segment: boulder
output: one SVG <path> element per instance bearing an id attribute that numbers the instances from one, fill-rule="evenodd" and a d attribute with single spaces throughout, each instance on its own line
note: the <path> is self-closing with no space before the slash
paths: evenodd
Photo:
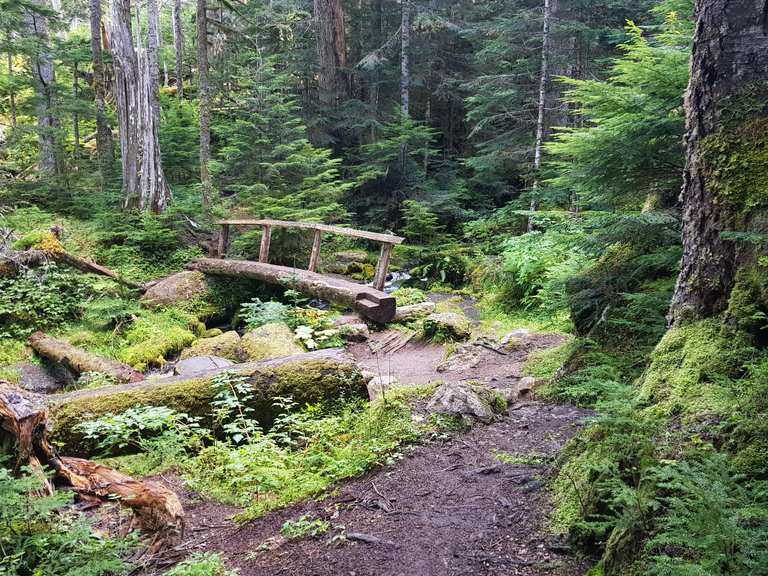
<path id="1" fill-rule="evenodd" d="M 205 296 L 209 289 L 205 276 L 202 272 L 194 271 L 184 271 L 169 276 L 153 284 L 142 296 L 141 302 L 148 307 L 159 307 L 184 303 Z"/>
<path id="2" fill-rule="evenodd" d="M 368 259 L 368 254 L 363 251 L 359 251 L 351 250 L 349 251 L 343 251 L 337 252 L 333 254 L 333 259 L 337 262 L 344 264 L 357 263 L 365 263 Z"/>
<path id="3" fill-rule="evenodd" d="M 339 326 L 338 330 L 341 337 L 350 342 L 364 342 L 368 340 L 370 336 L 370 331 L 367 324 L 363 323 L 356 324 L 344 324 Z"/>
<path id="4" fill-rule="evenodd" d="M 296 340 L 293 332 L 287 324 L 277 322 L 267 324 L 245 334 L 240 341 L 241 357 L 247 361 L 258 361 L 289 356 L 301 353 L 305 351 Z"/>
<path id="5" fill-rule="evenodd" d="M 434 313 L 435 309 L 435 303 L 431 302 L 423 302 L 421 303 L 398 307 L 393 322 L 398 323 L 412 321 Z"/>
<path id="6" fill-rule="evenodd" d="M 228 331 L 216 337 L 199 339 L 190 347 L 181 352 L 181 360 L 195 357 L 204 356 L 211 356 L 222 357 L 230 360 L 237 361 L 240 359 L 241 341 L 239 334 L 235 331 Z"/>
<path id="7" fill-rule="evenodd" d="M 471 326 L 467 317 L 462 314 L 456 312 L 432 313 L 425 318 L 423 326 L 424 335 L 427 339 L 435 341 L 442 341 L 465 340 L 471 336 Z"/>
<path id="8" fill-rule="evenodd" d="M 214 356 L 198 356 L 184 359 L 179 361 L 174 367 L 174 374 L 180 376 L 189 376 L 202 373 L 219 368 L 223 368 L 234 364 L 233 362 L 225 358 Z"/>
<path id="9" fill-rule="evenodd" d="M 488 423 L 492 422 L 496 415 L 506 411 L 507 403 L 504 397 L 497 391 L 482 385 L 468 383 L 450 382 L 442 385 L 438 388 L 428 402 L 427 409 L 430 413 L 460 417 L 462 420 L 477 421 Z"/>
<path id="10" fill-rule="evenodd" d="M 370 401 L 372 402 L 386 395 L 387 391 L 393 388 L 400 386 L 399 380 L 394 376 L 375 376 L 367 383 L 367 388 Z"/>

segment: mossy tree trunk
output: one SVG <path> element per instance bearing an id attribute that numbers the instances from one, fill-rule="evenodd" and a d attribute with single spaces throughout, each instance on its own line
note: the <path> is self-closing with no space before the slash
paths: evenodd
<path id="1" fill-rule="evenodd" d="M 725 194 L 727 171 L 719 170 L 728 160 L 729 148 L 710 146 L 715 139 L 742 132 L 742 126 L 768 113 L 765 100 L 755 99 L 753 105 L 744 105 L 748 95 L 768 83 L 768 19 L 763 0 L 695 0 L 696 26 L 691 63 L 691 76 L 686 97 L 687 129 L 687 156 L 681 200 L 683 204 L 683 255 L 680 273 L 669 316 L 673 323 L 712 317 L 726 310 L 739 266 L 745 262 L 745 255 L 736 243 L 723 237 L 724 232 L 748 230 L 760 204 L 745 198 L 729 197 Z M 748 131 L 739 144 L 740 150 L 760 149 L 766 136 L 759 131 Z"/>

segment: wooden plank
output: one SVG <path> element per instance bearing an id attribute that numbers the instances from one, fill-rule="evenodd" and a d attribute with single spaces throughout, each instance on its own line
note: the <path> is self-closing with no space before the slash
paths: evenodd
<path id="1" fill-rule="evenodd" d="M 381 250 L 379 259 L 377 263 L 376 270 L 373 282 L 373 287 L 377 290 L 382 290 L 385 286 L 391 252 L 393 248 L 393 244 L 383 244 Z"/>
<path id="2" fill-rule="evenodd" d="M 269 259 L 269 255 L 271 240 L 271 226 L 263 226 L 261 243 L 259 257 L 259 262 L 263 263 L 267 263 Z"/>
<path id="3" fill-rule="evenodd" d="M 404 238 L 394 235 L 372 232 L 361 230 L 317 223 L 285 221 L 266 219 L 234 219 L 230 220 L 223 220 L 216 222 L 219 224 L 224 224 L 236 226 L 259 226 L 264 227 L 269 226 L 274 227 L 304 229 L 317 230 L 324 232 L 369 240 L 382 243 L 397 245 L 404 242 Z"/>
<path id="4" fill-rule="evenodd" d="M 337 277 L 333 277 L 305 270 L 259 262 L 202 258 L 187 264 L 187 269 L 198 270 L 208 275 L 232 277 L 250 278 L 296 290 L 300 292 L 350 307 L 366 317 L 383 324 L 391 321 L 396 311 L 396 302 L 394 297 L 368 286 Z"/>
<path id="5" fill-rule="evenodd" d="M 315 230 L 314 235 L 313 244 L 308 270 L 314 272 L 316 271 L 319 262 L 320 256 L 321 245 L 322 237 L 323 232 L 319 230 Z"/>
<path id="6" fill-rule="evenodd" d="M 217 256 L 219 258 L 224 258 L 228 249 L 229 239 L 229 232 L 230 226 L 225 223 L 221 223 L 221 229 L 218 241 Z"/>

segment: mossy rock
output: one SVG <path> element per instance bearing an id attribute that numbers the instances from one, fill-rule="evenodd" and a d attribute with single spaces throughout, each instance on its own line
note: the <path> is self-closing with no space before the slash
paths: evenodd
<path id="1" fill-rule="evenodd" d="M 456 312 L 431 313 L 424 321 L 422 330 L 425 339 L 436 342 L 459 341 L 468 339 L 471 334 L 471 327 L 469 319 L 465 316 Z"/>
<path id="2" fill-rule="evenodd" d="M 236 331 L 229 331 L 211 338 L 203 338 L 198 340 L 190 347 L 184 350 L 181 354 L 181 359 L 203 356 L 213 356 L 226 358 L 230 360 L 237 361 L 241 360 L 241 339 L 239 335 Z"/>
<path id="3" fill-rule="evenodd" d="M 198 271 L 183 271 L 164 278 L 149 288 L 141 298 L 141 303 L 149 307 L 157 307 L 179 305 L 183 305 L 200 298 L 204 298 L 209 292 L 208 282 L 204 274 Z"/>
<path id="4" fill-rule="evenodd" d="M 128 347 L 120 354 L 120 359 L 135 369 L 143 371 L 152 366 L 161 366 L 167 362 L 167 357 L 177 353 L 194 342 L 196 337 L 193 332 L 180 326 L 169 326 L 161 333 L 153 334 L 143 341 Z"/>
<path id="5" fill-rule="evenodd" d="M 372 280 L 375 274 L 375 269 L 372 264 L 355 262 L 347 265 L 347 273 L 353 278 L 358 280 L 367 281 Z"/>
<path id="6" fill-rule="evenodd" d="M 150 380 L 134 384 L 113 386 L 90 391 L 49 396 L 51 418 L 53 423 L 52 439 L 61 446 L 62 453 L 70 455 L 88 455 L 93 448 L 77 429 L 77 424 L 108 414 L 119 414 L 135 406 L 168 406 L 180 412 L 202 417 L 206 426 L 213 426 L 211 403 L 215 395 L 212 379 L 225 370 L 219 370 L 197 377 Z M 248 383 L 254 392 L 253 406 L 256 420 L 265 428 L 272 424 L 276 411 L 272 403 L 275 397 L 291 397 L 300 405 L 329 401 L 341 398 L 367 398 L 366 384 L 358 367 L 347 359 L 337 350 L 322 350 L 289 359 L 234 366 L 228 369 L 248 377 Z"/>
<path id="7" fill-rule="evenodd" d="M 360 263 L 364 263 L 368 261 L 368 254 L 364 251 L 350 250 L 348 251 L 340 251 L 333 254 L 333 259 L 337 262 L 344 264 Z"/>
<path id="8" fill-rule="evenodd" d="M 245 334 L 240 341 L 241 355 L 245 361 L 256 361 L 289 356 L 305 352 L 297 342 L 293 332 L 288 325 L 281 323 L 269 323 Z"/>

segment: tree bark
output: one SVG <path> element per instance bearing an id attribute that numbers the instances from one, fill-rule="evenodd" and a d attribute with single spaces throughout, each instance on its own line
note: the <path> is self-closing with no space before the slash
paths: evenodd
<path id="1" fill-rule="evenodd" d="M 50 50 L 50 39 L 48 17 L 32 11 L 29 17 L 30 28 L 37 44 L 32 60 L 33 76 L 33 83 L 35 91 L 39 149 L 39 171 L 41 175 L 48 176 L 61 174 L 61 165 L 60 152 L 57 140 L 57 132 L 60 127 L 60 121 L 55 112 L 54 92 L 55 88 L 55 72 L 53 59 Z M 45 8 L 49 7 L 44 0 L 39 0 L 38 5 Z"/>
<path id="2" fill-rule="evenodd" d="M 347 92 L 346 70 L 347 66 L 346 40 L 344 16 L 341 0 L 314 0 L 314 13 L 317 29 L 317 47 L 319 71 L 318 79 L 319 85 L 319 99 L 322 104 L 329 107 L 336 107 L 346 98 Z"/>
<path id="3" fill-rule="evenodd" d="M 177 94 L 178 99 L 182 100 L 184 96 L 183 91 L 183 31 L 181 17 L 181 0 L 173 0 L 172 18 L 173 22 L 174 51 L 175 55 L 175 70 Z"/>
<path id="4" fill-rule="evenodd" d="M 408 0 L 401 0 L 402 5 L 401 22 L 401 81 L 400 85 L 401 103 L 401 109 L 404 116 L 409 116 L 410 106 L 410 86 L 411 82 L 410 61 L 411 18 L 411 8 Z"/>
<path id="5" fill-rule="evenodd" d="M 681 199 L 683 206 L 683 254 L 680 272 L 670 311 L 670 320 L 675 323 L 716 316 L 726 309 L 739 264 L 736 244 L 723 239 L 721 232 L 744 228 L 744 206 L 735 205 L 717 196 L 713 174 L 703 147 L 706 138 L 724 127 L 724 114 L 733 114 L 732 103 L 746 88 L 768 82 L 768 60 L 764 57 L 768 49 L 768 25 L 764 0 L 697 0 L 695 4 L 696 26 L 690 70 L 691 74 L 685 101 L 687 128 L 686 140 L 687 150 Z"/>
<path id="6" fill-rule="evenodd" d="M 534 161 L 533 165 L 534 177 L 531 193 L 530 211 L 535 212 L 538 208 L 539 171 L 541 167 L 542 157 L 542 150 L 544 139 L 547 95 L 547 88 L 549 80 L 549 64 L 551 17 L 551 0 L 544 0 L 542 42 L 538 95 L 536 134 L 534 148 Z M 529 218 L 527 228 L 530 233 L 534 227 L 534 220 L 532 214 Z"/>
<path id="7" fill-rule="evenodd" d="M 73 113 L 73 155 L 76 160 L 79 156 L 80 152 L 80 132 L 79 115 L 76 109 Z M 73 97 L 76 102 L 79 97 L 79 88 L 78 79 L 79 71 L 77 62 L 75 62 L 73 66 Z"/>
<path id="8" fill-rule="evenodd" d="M 9 108 L 11 119 L 11 126 L 14 131 L 17 127 L 17 116 L 15 96 L 15 88 L 11 85 L 9 97 Z M 8 75 L 12 84 L 13 81 L 13 53 L 11 49 L 12 41 L 12 33 L 9 29 L 7 32 L 7 61 Z"/>
<path id="9" fill-rule="evenodd" d="M 210 157 L 210 89 L 208 75 L 209 69 L 207 23 L 207 11 L 206 0 L 197 0 L 197 34 L 198 56 L 198 92 L 200 137 L 199 148 L 200 177 L 203 209 L 206 214 L 210 212 L 212 196 L 212 183 L 209 169 Z"/>
<path id="10" fill-rule="evenodd" d="M 42 332 L 35 332 L 29 337 L 28 342 L 31 348 L 40 355 L 65 367 L 75 379 L 85 372 L 100 372 L 113 377 L 119 383 L 125 383 L 136 382 L 144 380 L 143 374 L 122 363 L 98 356 L 73 346 L 66 342 L 55 339 Z"/>

